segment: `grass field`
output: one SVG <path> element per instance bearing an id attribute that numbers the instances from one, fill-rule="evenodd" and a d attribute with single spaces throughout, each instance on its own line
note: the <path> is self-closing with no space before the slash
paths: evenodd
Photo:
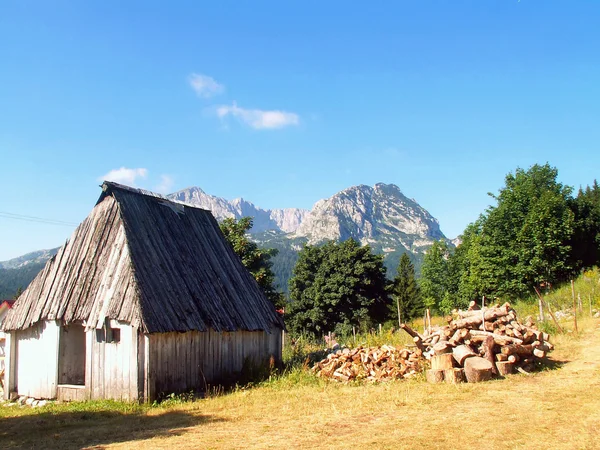
<path id="1" fill-rule="evenodd" d="M 553 367 L 530 376 L 516 375 L 503 380 L 471 385 L 431 385 L 419 380 L 401 381 L 375 385 L 342 385 L 324 382 L 298 370 L 254 387 L 195 401 L 170 400 L 157 406 L 103 402 L 59 404 L 38 408 L 0 407 L 0 448 L 167 448 L 171 449 L 290 448 L 417 448 L 421 449 L 462 448 L 509 449 L 516 448 L 563 449 L 592 449 L 600 446 L 600 320 L 588 318 L 580 322 L 580 335 L 568 334 L 555 337 L 556 351 L 552 353 Z"/>

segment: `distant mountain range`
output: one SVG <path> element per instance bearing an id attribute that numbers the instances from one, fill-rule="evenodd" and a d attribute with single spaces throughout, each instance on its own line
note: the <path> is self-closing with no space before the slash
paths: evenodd
<path id="1" fill-rule="evenodd" d="M 372 187 L 363 185 L 349 187 L 327 199 L 319 200 L 310 211 L 296 208 L 265 210 L 241 198 L 230 201 L 206 193 L 198 187 L 190 187 L 167 196 L 172 199 L 210 210 L 219 221 L 228 217 L 239 218 L 247 216 L 253 217 L 252 237 L 259 245 L 279 249 L 279 254 L 273 259 L 278 288 L 287 291 L 287 282 L 291 276 L 298 252 L 306 244 L 318 244 L 328 240 L 345 240 L 352 237 L 363 244 L 368 244 L 377 252 L 385 255 L 385 261 L 391 276 L 402 253 L 408 253 L 419 271 L 423 255 L 435 240 L 444 239 L 451 245 L 441 231 L 437 220 L 414 200 L 406 197 L 396 185 L 379 183 Z M 0 294 L 6 284 L 6 276 L 15 276 L 20 270 L 30 273 L 36 267 L 38 271 L 57 249 L 35 252 L 4 262 L 0 262 Z M 16 289 L 13 283 L 7 283 Z"/>
<path id="2" fill-rule="evenodd" d="M 265 231 L 273 230 L 286 233 L 294 232 L 309 213 L 307 210 L 295 208 L 265 210 L 256 206 L 252 203 L 240 198 L 229 201 L 225 199 L 208 194 L 198 187 L 191 187 L 166 196 L 171 199 L 191 204 L 211 211 L 219 222 L 226 218 L 233 218 L 238 219 L 249 216 L 253 218 L 253 227 L 250 233 L 259 233 Z"/>
<path id="3" fill-rule="evenodd" d="M 167 196 L 172 199 L 189 203 L 212 211 L 218 221 L 228 217 L 240 218 L 248 215 L 254 218 L 254 225 L 251 231 L 252 238 L 264 247 L 277 248 L 280 254 L 273 259 L 278 288 L 287 291 L 287 282 L 291 276 L 298 252 L 304 244 L 318 244 L 328 240 L 345 240 L 351 237 L 363 244 L 368 244 L 377 252 L 385 255 L 386 266 L 390 272 L 395 271 L 401 254 L 408 253 L 419 271 L 423 255 L 435 240 L 446 239 L 441 231 L 437 220 L 414 200 L 406 197 L 396 185 L 379 183 L 372 187 L 363 185 L 349 187 L 327 199 L 319 200 L 310 211 L 294 208 L 270 210 L 264 210 L 243 199 L 227 200 L 207 194 L 197 187 L 189 188 Z"/>
<path id="4" fill-rule="evenodd" d="M 48 259 L 57 253 L 58 248 L 54 249 L 36 251 L 4 262 L 0 262 L 0 301 L 6 299 L 11 299 L 19 288 L 25 289 L 28 285 L 44 266 Z"/>

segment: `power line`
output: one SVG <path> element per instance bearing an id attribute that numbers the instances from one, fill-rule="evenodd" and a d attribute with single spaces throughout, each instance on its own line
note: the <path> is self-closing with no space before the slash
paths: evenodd
<path id="1" fill-rule="evenodd" d="M 49 219 L 33 216 L 12 213 L 8 212 L 0 211 L 0 217 L 4 218 L 40 223 L 58 225 L 74 227 L 78 225 L 78 224 L 61 220 Z"/>

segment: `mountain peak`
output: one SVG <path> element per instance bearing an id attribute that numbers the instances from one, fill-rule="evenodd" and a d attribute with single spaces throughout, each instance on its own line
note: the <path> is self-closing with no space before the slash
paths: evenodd
<path id="1" fill-rule="evenodd" d="M 342 240 L 353 238 L 365 244 L 385 243 L 385 248 L 393 251 L 403 248 L 412 252 L 419 251 L 433 243 L 433 241 L 444 237 L 440 230 L 438 221 L 416 202 L 406 197 L 395 184 L 377 183 L 374 187 L 363 185 L 352 186 L 326 199 L 318 201 L 296 232 L 294 236 L 307 238 L 310 243 L 316 243 L 326 240 Z"/>

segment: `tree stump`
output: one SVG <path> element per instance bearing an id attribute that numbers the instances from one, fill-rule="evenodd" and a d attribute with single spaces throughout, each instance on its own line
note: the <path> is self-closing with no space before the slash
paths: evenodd
<path id="1" fill-rule="evenodd" d="M 486 359 L 478 356 L 473 356 L 465 360 L 464 365 L 465 375 L 468 382 L 472 383 L 484 381 L 491 379 L 492 373 L 492 363 Z"/>
<path id="2" fill-rule="evenodd" d="M 453 349 L 453 356 L 457 363 L 461 366 L 463 366 L 466 359 L 472 357 L 476 356 L 476 354 L 469 346 L 465 345 L 459 345 Z"/>
<path id="3" fill-rule="evenodd" d="M 444 370 L 435 370 L 431 369 L 426 371 L 426 378 L 429 383 L 439 383 L 444 381 Z"/>
<path id="4" fill-rule="evenodd" d="M 444 353 L 446 354 L 437 355 L 433 356 L 431 360 L 431 370 L 444 370 L 453 368 L 453 357 L 452 353 Z"/>
<path id="5" fill-rule="evenodd" d="M 464 369 L 458 368 L 448 369 L 444 370 L 444 378 L 446 383 L 453 384 L 461 383 L 466 381 Z"/>

